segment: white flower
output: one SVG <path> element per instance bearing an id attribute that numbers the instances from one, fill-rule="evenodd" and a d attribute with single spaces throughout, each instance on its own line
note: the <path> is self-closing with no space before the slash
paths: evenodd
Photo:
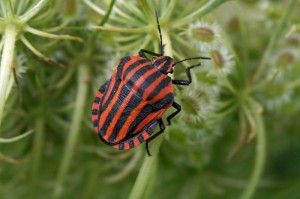
<path id="1" fill-rule="evenodd" d="M 210 23 L 203 21 L 198 21 L 198 22 L 191 24 L 187 30 L 186 30 L 185 34 L 188 38 L 190 41 L 190 43 L 194 45 L 194 46 L 202 51 L 206 51 L 211 49 L 214 48 L 219 45 L 221 37 L 221 31 L 220 27 L 216 24 Z"/>
<path id="2" fill-rule="evenodd" d="M 218 90 L 216 89 L 212 86 L 208 86 L 203 83 L 195 81 L 193 81 L 193 85 L 192 83 L 188 88 L 183 90 L 181 94 L 181 99 L 180 103 L 182 106 L 182 111 L 180 115 L 181 120 L 182 120 L 188 123 L 197 123 L 207 118 L 214 110 L 217 99 L 218 94 Z M 195 80 L 195 76 L 194 79 Z"/>
<path id="3" fill-rule="evenodd" d="M 203 66 L 204 70 L 206 70 L 208 75 L 211 76 L 218 76 L 220 72 L 220 71 L 224 73 L 226 75 L 231 73 L 235 64 L 235 62 L 233 59 L 234 57 L 224 45 L 223 45 L 218 48 L 212 49 L 207 53 L 210 55 L 206 56 L 211 58 L 212 59 L 204 61 Z"/>

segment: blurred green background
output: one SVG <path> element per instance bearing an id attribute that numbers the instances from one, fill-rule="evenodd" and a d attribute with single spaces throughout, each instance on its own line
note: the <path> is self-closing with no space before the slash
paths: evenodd
<path id="1" fill-rule="evenodd" d="M 136 0 L 132 1 L 96 0 L 0 0 L 0 54 L 0 198 L 6 199 L 25 198 L 89 198 L 140 199 L 144 198 L 211 199 L 253 198 L 300 199 L 300 102 L 300 52 L 300 1 L 258 0 L 253 1 L 195 0 L 190 1 L 178 0 Z M 159 39 L 154 11 L 158 12 L 166 54 L 177 60 L 197 56 L 207 56 L 212 60 L 201 62 L 201 67 L 192 70 L 193 83 L 189 87 L 175 86 L 175 99 L 184 109 L 173 121 L 172 126 L 167 126 L 164 134 L 150 144 L 151 158 L 146 155 L 144 144 L 129 151 L 118 151 L 102 143 L 93 130 L 91 119 L 91 106 L 98 88 L 109 79 L 119 59 L 127 55 L 137 55 L 139 48 L 159 52 Z M 176 66 L 173 79 L 186 79 L 185 67 L 198 62 L 190 61 Z M 173 108 L 164 115 L 172 113 Z"/>

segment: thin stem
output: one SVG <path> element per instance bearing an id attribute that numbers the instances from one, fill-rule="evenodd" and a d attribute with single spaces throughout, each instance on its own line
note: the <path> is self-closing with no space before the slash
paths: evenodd
<path id="1" fill-rule="evenodd" d="M 98 26 L 93 25 L 91 26 L 90 27 L 90 28 L 100 30 L 105 30 L 115 32 L 132 33 L 140 33 L 147 32 L 149 28 L 149 27 L 145 26 L 147 27 L 139 28 L 118 28 L 118 27 Z"/>
<path id="2" fill-rule="evenodd" d="M 154 12 L 155 11 L 151 9 L 150 6 L 146 0 L 140 0 L 139 2 L 146 16 L 146 20 L 147 18 L 150 22 L 150 24 L 156 24 Z"/>
<path id="3" fill-rule="evenodd" d="M 52 64 L 57 65 L 61 67 L 65 67 L 64 65 L 57 63 L 56 63 L 46 56 L 39 51 L 35 48 L 33 46 L 23 35 L 20 38 L 20 39 L 26 47 L 30 50 L 37 56 L 46 62 L 50 64 Z"/>
<path id="4" fill-rule="evenodd" d="M 4 0 L 4 3 L 7 16 L 8 17 L 13 15 L 13 10 L 12 5 L 10 0 Z"/>
<path id="5" fill-rule="evenodd" d="M 257 186 L 259 182 L 259 180 L 263 170 L 266 156 L 266 139 L 264 123 L 262 116 L 259 114 L 255 114 L 257 115 L 252 115 L 254 121 L 257 128 L 257 136 L 256 151 L 256 155 L 255 159 L 254 166 L 249 183 L 245 190 L 241 196 L 240 199 L 249 199 L 253 198 L 254 193 Z"/>
<path id="6" fill-rule="evenodd" d="M 299 87 L 300 85 L 300 78 L 297 79 L 291 82 L 288 82 L 285 86 L 286 90 L 290 90 L 296 88 L 294 87 Z"/>
<path id="7" fill-rule="evenodd" d="M 129 158 L 135 152 L 132 150 L 122 152 L 124 153 L 111 154 L 104 151 L 100 148 L 95 146 L 84 146 L 83 148 L 82 146 L 82 151 L 89 153 L 91 153 L 96 155 L 104 159 L 109 160 L 119 160 L 121 161 Z"/>
<path id="8" fill-rule="evenodd" d="M 28 199 L 35 198 L 37 191 L 37 187 L 40 174 L 40 170 L 42 161 L 42 154 L 44 143 L 45 124 L 45 120 L 41 117 L 35 120 L 35 131 L 32 151 L 32 155 L 30 163 L 30 174 L 29 189 L 27 194 L 26 195 Z"/>
<path id="9" fill-rule="evenodd" d="M 40 10 L 44 8 L 44 7 L 48 2 L 50 0 L 41 0 L 31 8 L 24 14 L 20 17 L 21 19 L 21 21 L 26 22 L 36 15 Z"/>
<path id="10" fill-rule="evenodd" d="M 285 13 L 285 14 L 282 18 L 278 27 L 274 32 L 274 34 L 272 35 L 267 47 L 263 54 L 262 59 L 254 76 L 253 77 L 253 81 L 257 81 L 261 74 L 262 74 L 267 63 L 267 60 L 269 60 L 270 55 L 273 49 L 279 40 L 279 37 L 282 35 L 283 31 L 285 28 L 291 15 L 292 11 L 295 6 L 294 5 L 296 1 L 295 0 L 291 0 L 289 5 Z"/>
<path id="11" fill-rule="evenodd" d="M 174 23 L 173 27 L 175 28 L 183 26 L 190 23 L 192 21 L 196 19 L 194 18 L 199 18 L 210 12 L 214 9 L 215 9 L 223 3 L 227 1 L 225 0 L 211 0 L 209 1 L 201 7 L 192 13 L 185 17 L 180 19 Z"/>
<path id="12" fill-rule="evenodd" d="M 83 40 L 81 38 L 73 36 L 67 35 L 57 35 L 41 31 L 28 26 L 27 26 L 25 30 L 35 35 L 52 39 L 57 39 L 74 40 L 80 41 L 82 42 Z"/>
<path id="13" fill-rule="evenodd" d="M 237 94 L 239 92 L 237 91 L 236 90 L 232 85 L 230 81 L 228 79 L 223 70 L 219 69 L 218 70 L 220 75 L 222 79 L 223 79 L 226 86 L 233 94 Z"/>
<path id="14" fill-rule="evenodd" d="M 13 158 L 0 152 L 0 160 L 5 162 L 13 164 L 17 164 L 21 162 L 20 161 Z"/>
<path id="15" fill-rule="evenodd" d="M 5 144 L 15 142 L 20 140 L 26 137 L 32 133 L 34 131 L 32 130 L 27 132 L 26 132 L 23 134 L 10 138 L 0 138 L 0 142 L 1 144 Z"/>
<path id="16" fill-rule="evenodd" d="M 172 45 L 171 40 L 168 33 L 163 29 L 161 30 L 162 34 L 163 41 L 165 45 L 165 54 L 171 57 L 173 57 Z"/>
<path id="17" fill-rule="evenodd" d="M 149 182 L 153 180 L 154 177 L 155 179 L 155 174 L 158 164 L 158 154 L 160 146 L 165 135 L 161 135 L 150 144 L 150 149 L 152 156 L 148 157 L 148 156 L 145 157 L 137 178 L 128 198 L 131 199 L 139 199 L 143 198 L 144 194 L 148 188 Z"/>
<path id="18" fill-rule="evenodd" d="M 148 35 L 147 35 L 142 44 L 137 47 L 139 48 L 135 48 L 134 52 L 133 50 L 134 53 L 137 52 L 141 49 L 145 49 L 145 48 L 150 42 L 152 38 Z"/>
<path id="19" fill-rule="evenodd" d="M 113 7 L 114 7 L 115 1 L 116 0 L 111 0 L 111 2 L 108 9 L 106 13 L 100 22 L 99 25 L 102 26 L 106 23 L 109 18 L 110 15 Z"/>
<path id="20" fill-rule="evenodd" d="M 15 26 L 8 24 L 5 29 L 3 39 L 3 48 L 1 61 L 0 72 L 0 127 L 2 119 L 7 94 L 7 90 L 9 85 L 9 78 L 11 74 L 12 67 L 14 55 L 15 44 L 17 37 L 17 29 Z"/>
<path id="21" fill-rule="evenodd" d="M 120 4 L 128 10 L 130 11 L 141 20 L 143 21 L 147 21 L 145 19 L 145 16 L 143 12 L 133 4 L 129 1 L 119 1 Z"/>
<path id="22" fill-rule="evenodd" d="M 162 22 L 164 20 L 168 20 L 171 16 L 177 3 L 177 0 L 171 0 L 168 5 L 168 6 L 165 10 L 165 11 L 161 17 Z"/>
<path id="23" fill-rule="evenodd" d="M 63 191 L 63 184 L 69 170 L 73 155 L 73 151 L 77 143 L 78 137 L 79 132 L 81 127 L 81 124 L 84 114 L 83 115 L 85 105 L 86 103 L 88 87 L 89 76 L 89 72 L 88 68 L 85 64 L 81 64 L 79 65 L 78 78 L 78 89 L 76 98 L 75 109 L 73 113 L 73 116 L 68 138 L 62 159 L 61 166 L 60 164 L 59 170 L 54 189 L 54 197 L 52 198 L 60 198 Z"/>
<path id="24" fill-rule="evenodd" d="M 7 17 L 7 10 L 5 8 L 5 2 L 4 1 L 0 1 L 0 7 L 2 11 L 3 15 L 3 17 Z"/>
<path id="25" fill-rule="evenodd" d="M 123 179 L 130 174 L 130 173 L 134 168 L 137 164 L 141 157 L 142 150 L 136 150 L 134 154 L 132 158 L 131 158 L 126 166 L 124 166 L 124 168 L 117 173 L 105 178 L 104 181 L 108 183 L 114 183 L 119 181 Z"/>
<path id="26" fill-rule="evenodd" d="M 100 8 L 95 4 L 91 1 L 89 0 L 83 0 L 84 3 L 95 12 L 100 15 L 104 15 L 105 13 L 105 11 Z"/>
<path id="27" fill-rule="evenodd" d="M 114 12 L 120 16 L 120 18 L 121 18 L 125 19 L 128 23 L 129 22 L 136 24 L 134 23 L 140 23 L 140 21 L 135 18 L 137 17 L 133 17 L 119 9 L 118 7 L 115 7 Z"/>
<path id="28" fill-rule="evenodd" d="M 244 61 L 243 63 L 247 66 L 249 62 L 249 56 L 248 48 L 249 50 L 248 39 L 247 40 L 248 36 L 247 26 L 244 19 L 245 15 L 242 12 L 239 6 L 238 5 L 239 2 L 235 1 L 234 4 L 238 19 L 239 23 L 240 33 L 241 38 L 243 42 L 243 44 L 241 46 L 241 55 Z"/>

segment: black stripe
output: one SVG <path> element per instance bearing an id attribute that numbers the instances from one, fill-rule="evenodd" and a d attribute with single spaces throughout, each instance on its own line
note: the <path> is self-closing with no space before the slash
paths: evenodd
<path id="1" fill-rule="evenodd" d="M 124 85 L 122 88 L 122 89 L 119 96 L 115 96 L 118 97 L 118 98 L 115 104 L 113 104 L 113 106 L 111 110 L 110 110 L 108 115 L 107 118 L 104 118 L 105 120 L 104 124 L 101 130 L 106 132 L 109 125 L 112 121 L 118 110 L 121 106 L 121 105 L 128 94 L 130 93 L 131 89 L 132 88 L 129 88 Z M 115 140 L 111 140 L 111 138 L 109 138 L 109 142 L 113 142 Z M 102 110 L 107 110 L 104 108 L 102 108 Z"/>
<path id="2" fill-rule="evenodd" d="M 167 56 L 163 56 L 159 59 L 155 60 L 155 62 L 154 62 L 156 66 L 160 65 L 161 64 L 167 60 L 169 58 Z"/>
<path id="3" fill-rule="evenodd" d="M 147 62 L 151 63 L 146 59 L 142 59 L 140 60 L 139 60 L 133 63 L 132 65 L 128 66 L 124 74 L 123 79 L 135 68 L 140 65 L 145 63 Z M 145 67 L 150 65 L 151 64 L 144 66 Z"/>
<path id="4" fill-rule="evenodd" d="M 99 107 L 102 114 L 103 110 L 106 110 L 109 104 L 117 91 L 119 86 L 121 82 L 120 80 L 116 80 L 114 85 L 112 85 L 113 87 L 111 91 L 111 93 L 107 93 L 109 89 L 109 86 L 111 86 L 111 80 L 109 84 L 109 85 L 106 90 L 107 91 L 103 94 L 103 98 L 102 102 L 101 107 Z M 104 103 L 104 97 L 105 99 L 106 95 L 109 95 L 106 101 Z"/>
<path id="5" fill-rule="evenodd" d="M 100 126 L 99 125 L 99 120 L 94 120 L 93 122 L 93 126 L 96 127 Z"/>
<path id="6" fill-rule="evenodd" d="M 134 142 L 133 140 L 130 140 L 129 143 L 130 148 L 134 148 L 135 147 Z"/>
<path id="7" fill-rule="evenodd" d="M 165 77 L 160 83 L 152 92 L 149 96 L 148 95 L 147 101 L 151 101 L 154 97 L 160 93 L 162 89 L 163 89 L 170 84 L 171 80 L 170 77 L 166 76 Z"/>
<path id="8" fill-rule="evenodd" d="M 100 99 L 101 98 L 97 97 L 94 99 L 94 103 L 100 104 L 98 103 L 100 103 Z"/>
<path id="9" fill-rule="evenodd" d="M 98 134 L 99 136 L 104 137 L 106 133 L 105 131 L 101 131 L 101 129 L 99 129 Z"/>
<path id="10" fill-rule="evenodd" d="M 124 143 L 119 143 L 119 150 L 124 150 Z"/>
<path id="11" fill-rule="evenodd" d="M 97 115 L 98 111 L 97 109 L 93 109 L 92 111 L 92 115 Z"/>
<path id="12" fill-rule="evenodd" d="M 125 56 L 127 57 L 124 57 L 121 59 L 119 64 L 117 68 L 117 78 L 122 79 L 121 75 L 122 77 L 122 72 L 125 64 L 131 60 L 131 57 L 129 56 Z"/>
<path id="13" fill-rule="evenodd" d="M 128 133 L 126 137 L 127 140 L 128 138 L 132 137 L 132 136 L 136 127 L 140 122 L 141 124 L 141 121 L 145 119 L 146 116 L 150 114 L 153 110 L 152 106 L 149 104 L 145 106 L 140 112 L 135 120 L 133 121 L 128 129 Z M 149 123 L 151 122 L 150 120 Z"/>
<path id="14" fill-rule="evenodd" d="M 134 135 L 134 136 L 138 135 L 138 139 L 140 142 L 141 143 L 145 141 L 143 135 L 141 134 L 145 131 L 150 137 L 153 133 L 153 130 L 154 132 L 156 125 L 157 127 L 158 121 L 156 120 L 152 121 L 150 121 L 148 125 L 149 126 L 147 126 L 139 132 L 135 134 Z M 131 136 L 127 136 L 126 139 L 130 139 L 133 137 Z"/>
<path id="15" fill-rule="evenodd" d="M 155 80 L 161 76 L 161 73 L 158 71 L 156 71 L 148 77 L 144 81 L 139 88 L 137 92 L 137 94 L 134 94 L 129 101 L 124 111 L 118 120 L 113 130 L 113 134 L 110 136 L 109 140 L 112 141 L 117 137 L 118 133 L 121 129 L 125 123 L 128 119 L 132 112 L 141 102 L 143 100 L 142 97 L 144 93 L 148 88 Z M 140 118 L 139 122 L 140 121 L 145 118 L 146 114 L 147 115 L 151 112 L 151 108 L 148 107 L 147 109 L 141 111 L 141 112 L 146 111 L 143 115 L 143 118 Z M 127 129 L 130 131 L 132 129 Z"/>
<path id="16" fill-rule="evenodd" d="M 104 107 L 100 109 L 102 110 L 106 110 L 107 108 L 107 107 L 111 101 L 117 91 L 119 87 L 120 81 L 121 83 L 120 79 L 119 82 L 117 78 L 115 84 L 116 85 L 114 85 L 111 93 L 109 93 L 109 98 L 108 96 L 107 100 L 103 106 Z M 129 68 L 133 67 L 134 68 L 140 64 L 138 61 L 136 62 L 135 62 L 129 66 L 127 67 Z M 126 63 L 121 62 L 118 67 L 123 68 Z M 103 94 L 106 95 L 106 94 L 107 93 Z"/>
<path id="17" fill-rule="evenodd" d="M 173 93 L 169 93 L 165 95 L 162 100 L 161 100 L 154 104 L 152 104 L 153 108 L 153 110 L 157 110 L 157 111 L 162 109 L 166 107 L 168 105 L 172 104 L 174 99 L 174 95 Z"/>
<path id="18" fill-rule="evenodd" d="M 142 77 L 142 75 L 146 73 L 149 70 L 146 68 L 142 68 L 136 72 L 133 76 L 136 76 L 130 80 L 133 82 L 128 84 L 124 85 L 120 93 L 120 96 L 118 96 L 118 101 L 114 104 L 112 109 L 108 115 L 104 124 L 103 129 L 107 129 L 113 118 L 116 113 L 125 99 L 129 93 L 129 92 L 133 90 L 133 86 L 134 82 L 136 82 L 138 78 L 136 77 Z M 118 120 L 115 127 L 114 125 L 113 131 L 111 135 L 108 140 L 110 142 L 114 142 L 114 141 L 119 133 L 119 132 L 130 115 L 130 114 L 141 102 L 143 100 L 140 94 L 133 94 L 120 117 L 114 119 L 118 119 Z"/>
<path id="19" fill-rule="evenodd" d="M 154 130 L 158 123 L 158 121 L 157 120 L 155 121 L 145 129 L 145 132 L 147 132 L 147 134 L 151 136 L 152 135 Z M 160 118 L 156 118 L 158 119 Z"/>
<path id="20" fill-rule="evenodd" d="M 104 85 L 99 88 L 99 92 L 103 94 L 106 88 L 106 84 L 107 85 L 109 81 L 107 81 Z"/>
<path id="21" fill-rule="evenodd" d="M 138 137 L 138 139 L 140 143 L 144 142 L 144 138 L 142 134 L 141 133 Z"/>
<path id="22" fill-rule="evenodd" d="M 156 111 L 160 111 L 160 110 L 168 105 L 173 103 L 174 96 L 173 93 L 168 93 L 162 100 L 156 103 L 151 105 L 147 105 L 139 114 L 137 117 L 132 123 L 129 128 L 129 131 L 125 139 L 130 139 L 133 135 L 136 135 L 136 133 L 134 134 L 134 127 L 135 129 L 137 125 L 150 113 L 152 113 Z M 154 121 L 149 121 L 150 126 L 149 126 L 144 130 L 151 136 L 157 124 L 157 120 L 153 123 L 152 122 Z M 149 107 L 150 111 L 145 110 Z M 155 118 L 155 120 L 159 119 L 160 118 Z M 154 124 L 156 122 L 155 126 Z"/>
<path id="23" fill-rule="evenodd" d="M 144 93 L 155 81 L 156 80 L 160 78 L 161 78 L 162 74 L 156 69 L 152 69 L 156 71 L 157 72 L 155 72 L 148 77 L 147 78 L 141 85 L 139 88 L 138 93 L 141 93 L 142 96 Z"/>
<path id="24" fill-rule="evenodd" d="M 99 88 L 99 93 L 100 91 L 103 95 L 102 94 L 102 99 L 105 99 L 104 98 L 106 95 L 109 84 L 110 86 L 111 80 L 110 78 L 106 83 Z M 103 101 L 104 100 L 102 100 L 100 105 L 99 108 L 99 112 L 98 110 L 99 116 L 100 118 L 101 111 L 101 107 L 103 103 Z M 99 102 L 100 104 L 100 99 Z"/>

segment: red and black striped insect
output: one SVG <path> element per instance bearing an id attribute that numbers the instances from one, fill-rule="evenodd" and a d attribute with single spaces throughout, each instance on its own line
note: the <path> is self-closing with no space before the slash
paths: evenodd
<path id="1" fill-rule="evenodd" d="M 97 93 L 92 106 L 92 120 L 95 130 L 103 142 L 120 150 L 127 150 L 136 147 L 145 141 L 148 155 L 150 155 L 148 144 L 158 136 L 164 132 L 165 126 L 161 116 L 172 106 L 177 110 L 167 117 L 168 124 L 171 125 L 171 119 L 181 111 L 181 106 L 174 101 L 174 95 L 173 84 L 180 85 L 189 85 L 192 81 L 190 70 L 195 67 L 200 66 L 200 63 L 191 66 L 186 69 L 188 80 L 172 80 L 167 73 L 173 73 L 173 67 L 177 64 L 187 60 L 196 59 L 211 59 L 206 57 L 198 57 L 188 58 L 180 61 L 174 62 L 172 58 L 164 55 L 161 31 L 157 13 L 156 18 L 160 40 L 161 53 L 157 53 L 142 49 L 138 52 L 139 56 L 127 56 L 121 59 L 118 64 L 111 77 L 105 84 L 101 86 Z M 153 135 L 156 126 L 159 126 L 159 131 Z M 151 60 L 147 58 L 146 53 L 154 57 Z"/>

